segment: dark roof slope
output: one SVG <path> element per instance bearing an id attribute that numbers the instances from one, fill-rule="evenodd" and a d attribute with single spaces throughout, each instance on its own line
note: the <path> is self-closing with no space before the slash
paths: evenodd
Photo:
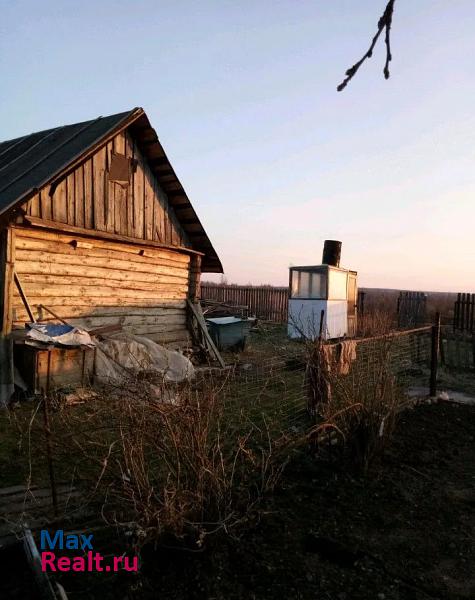
<path id="1" fill-rule="evenodd" d="M 39 189 L 56 178 L 73 163 L 91 154 L 100 144 L 103 139 L 128 127 L 137 138 L 143 152 L 166 193 L 181 225 L 188 235 L 194 249 L 204 253 L 202 267 L 205 272 L 222 272 L 222 267 L 218 257 L 167 157 L 142 108 L 136 108 L 129 111 L 80 123 L 60 127 L 35 133 L 0 143 L 0 215 L 25 200 Z"/>

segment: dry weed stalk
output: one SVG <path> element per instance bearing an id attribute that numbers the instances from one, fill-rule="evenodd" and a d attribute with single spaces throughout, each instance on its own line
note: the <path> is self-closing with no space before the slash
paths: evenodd
<path id="1" fill-rule="evenodd" d="M 219 530 L 235 534 L 243 524 L 258 517 L 258 505 L 262 495 L 276 486 L 287 460 L 287 439 L 254 403 L 238 404 L 224 393 L 225 382 L 208 377 L 198 385 L 184 384 L 172 386 L 145 378 L 135 378 L 119 388 L 105 387 L 98 399 L 88 403 L 80 410 L 63 410 L 59 412 L 62 434 L 57 448 L 70 455 L 76 452 L 78 474 L 91 493 L 91 497 L 101 504 L 103 517 L 109 523 L 134 529 L 140 544 L 158 540 L 162 534 L 169 533 L 201 548 L 207 535 Z"/>
<path id="2" fill-rule="evenodd" d="M 383 336 L 367 341 L 360 341 L 357 345 L 357 358 L 352 364 L 348 374 L 341 374 L 336 352 L 329 352 L 329 345 L 317 340 L 311 347 L 309 357 L 309 376 L 311 383 L 313 408 L 316 419 L 316 424 L 308 436 L 313 440 L 328 447 L 337 446 L 346 456 L 365 469 L 380 456 L 391 437 L 395 427 L 398 413 L 405 399 L 391 367 L 392 338 Z"/>
<path id="3" fill-rule="evenodd" d="M 362 338 L 386 334 L 394 330 L 396 325 L 394 311 L 386 307 L 381 308 L 375 308 L 358 317 L 358 337 Z"/>

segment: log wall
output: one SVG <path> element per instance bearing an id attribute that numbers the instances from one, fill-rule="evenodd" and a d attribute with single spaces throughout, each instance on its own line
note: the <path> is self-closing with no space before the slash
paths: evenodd
<path id="1" fill-rule="evenodd" d="M 18 226 L 14 228 L 15 269 L 36 318 L 44 320 L 55 320 L 37 305 L 43 304 L 70 323 L 90 329 L 106 325 L 120 324 L 125 331 L 147 336 L 155 341 L 177 347 L 185 345 L 188 340 L 186 321 L 186 300 L 189 286 L 190 256 L 186 253 L 165 249 L 147 247 L 99 239 L 76 237 L 72 235 Z M 16 287 L 13 293 L 13 325 L 22 328 L 29 317 Z"/>

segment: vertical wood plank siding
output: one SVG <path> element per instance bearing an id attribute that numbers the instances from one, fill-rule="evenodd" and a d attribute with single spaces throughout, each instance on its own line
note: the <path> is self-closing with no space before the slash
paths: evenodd
<path id="1" fill-rule="evenodd" d="M 132 137 L 126 132 L 121 132 L 111 141 L 53 187 L 49 186 L 40 190 L 25 206 L 26 215 L 93 230 L 105 231 L 143 240 L 157 241 L 161 243 L 191 247 L 189 239 L 180 225 L 166 194 L 161 187 Z M 124 187 L 116 182 L 110 181 L 107 174 L 113 152 L 124 155 L 137 161 L 131 171 L 129 185 Z"/>
<path id="2" fill-rule="evenodd" d="M 261 319 L 281 323 L 286 323 L 288 319 L 288 305 L 289 287 L 255 286 L 247 286 L 211 285 L 201 284 L 201 298 L 203 299 L 238 305 L 244 305 L 249 307 L 249 314 L 257 317 Z"/>

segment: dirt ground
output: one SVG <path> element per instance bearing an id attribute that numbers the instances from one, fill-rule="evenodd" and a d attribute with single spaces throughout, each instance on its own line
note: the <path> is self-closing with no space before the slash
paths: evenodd
<path id="1" fill-rule="evenodd" d="M 400 600 L 435 598 L 442 600 L 475 598 L 475 407 L 446 403 L 422 405 L 402 415 L 393 444 L 378 468 L 364 476 L 312 459 L 306 454 L 297 455 L 286 473 L 280 490 L 266 502 L 264 515 L 259 525 L 238 541 L 220 539 L 215 548 L 202 553 L 164 551 L 149 568 L 155 575 L 146 583 L 137 587 L 135 598 L 206 599 L 230 599 L 235 598 L 268 599 L 279 598 L 345 600 L 361 599 Z"/>
<path id="2" fill-rule="evenodd" d="M 90 577 L 77 573 L 61 579 L 71 600 L 92 599 L 231 600 L 235 599 L 402 600 L 475 600 L 475 407 L 442 402 L 438 404 L 421 405 L 402 414 L 392 443 L 379 464 L 366 474 L 356 472 L 347 465 L 314 459 L 306 449 L 297 450 L 275 493 L 264 500 L 261 520 L 236 540 L 220 534 L 202 553 L 164 547 L 145 557 L 142 577 L 96 574 Z M 19 443 L 17 419 L 3 415 L 0 419 L 0 479 L 3 485 L 21 484 L 28 469 L 26 439 Z M 282 328 L 263 328 L 253 336 L 245 352 L 237 358 L 243 363 L 259 361 L 289 350 Z M 474 373 L 447 373 L 442 370 L 439 374 L 440 389 L 457 389 L 475 395 Z M 23 575 L 3 561 L 3 583 L 8 571 L 17 584 Z M 98 541 L 97 551 L 106 551 L 107 539 Z M 44 469 L 44 453 L 34 457 Z M 23 594 L 3 596 L 0 583 L 0 597 L 28 597 Z M 40 470 L 37 475 L 46 481 L 47 474 Z"/>

